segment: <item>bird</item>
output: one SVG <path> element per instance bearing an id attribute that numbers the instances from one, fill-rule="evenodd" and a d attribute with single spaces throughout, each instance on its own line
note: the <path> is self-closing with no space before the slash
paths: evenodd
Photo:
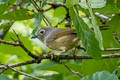
<path id="1" fill-rule="evenodd" d="M 63 51 L 64 52 L 69 50 L 77 46 L 79 41 L 80 41 L 80 40 L 77 35 L 76 31 L 73 29 L 65 29 L 61 28 L 49 27 L 44 27 L 36 31 L 36 33 L 31 37 L 32 39 L 37 38 L 45 44 L 48 48 L 59 51 Z"/>

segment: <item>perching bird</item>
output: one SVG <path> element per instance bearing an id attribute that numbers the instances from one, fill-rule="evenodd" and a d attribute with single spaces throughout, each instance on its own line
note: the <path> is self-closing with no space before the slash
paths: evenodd
<path id="1" fill-rule="evenodd" d="M 35 33 L 35 35 L 31 37 L 33 38 L 37 38 L 43 42 L 43 43 L 47 45 L 47 47 L 51 48 L 50 49 L 62 51 L 66 51 L 71 49 L 77 46 L 78 43 L 80 39 L 78 38 L 75 30 L 71 29 L 65 29 L 57 28 L 49 27 L 45 27 L 40 29 Z"/>

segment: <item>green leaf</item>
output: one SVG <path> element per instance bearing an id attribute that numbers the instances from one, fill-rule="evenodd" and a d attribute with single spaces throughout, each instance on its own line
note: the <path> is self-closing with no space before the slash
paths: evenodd
<path id="1" fill-rule="evenodd" d="M 0 80 L 13 80 L 9 78 L 8 75 L 5 75 L 1 74 L 0 76 Z"/>
<path id="2" fill-rule="evenodd" d="M 55 9 L 53 14 L 53 18 L 54 17 L 56 22 L 60 22 L 61 21 L 65 18 L 67 13 L 65 8 L 63 7 L 59 7 Z M 57 20 L 56 21 L 56 19 L 57 19 Z"/>
<path id="3" fill-rule="evenodd" d="M 120 10 L 120 0 L 117 0 L 117 6 Z"/>
<path id="4" fill-rule="evenodd" d="M 30 19 L 34 17 L 34 14 L 30 14 L 27 9 L 20 9 L 18 10 L 17 10 L 10 12 L 0 15 L 0 20 L 4 19 L 7 20 L 25 20 Z"/>
<path id="5" fill-rule="evenodd" d="M 65 8 L 63 7 L 59 7 L 55 9 L 54 12 L 54 17 L 65 17 L 65 16 L 67 13 Z"/>
<path id="6" fill-rule="evenodd" d="M 91 7 L 90 2 L 91 1 L 87 0 L 88 9 L 90 13 L 92 19 L 92 23 L 94 30 L 96 39 L 99 41 L 99 45 L 102 51 L 103 50 L 104 50 L 103 46 L 103 42 L 101 33 L 98 25 L 94 15 Z"/>
<path id="7" fill-rule="evenodd" d="M 111 19 L 107 24 L 111 27 L 113 32 L 118 32 L 120 35 L 120 30 L 119 32 L 120 28 L 120 15 L 118 15 L 120 14 L 116 15 L 112 18 Z"/>
<path id="8" fill-rule="evenodd" d="M 113 15 L 111 14 L 118 13 L 120 12 L 120 11 L 118 7 L 116 5 L 113 0 L 108 0 L 110 3 L 107 2 L 107 5 L 104 7 L 99 9 L 97 8 L 92 9 L 95 11 L 93 12 L 98 12 L 106 16 L 111 17 Z"/>
<path id="9" fill-rule="evenodd" d="M 7 3 L 9 0 L 1 0 L 0 3 L 1 4 Z"/>
<path id="10" fill-rule="evenodd" d="M 6 4 L 1 4 L 0 7 L 1 11 L 0 9 L 0 14 L 2 14 L 8 9 L 8 5 Z"/>
<path id="11" fill-rule="evenodd" d="M 41 70 L 38 70 L 36 71 L 32 74 L 33 76 L 42 77 L 49 80 L 63 80 L 62 74 L 58 72 L 54 71 Z"/>
<path id="12" fill-rule="evenodd" d="M 65 80 L 81 80 L 79 76 L 72 74 L 73 75 L 65 76 Z"/>
<path id="13" fill-rule="evenodd" d="M 34 28 L 32 32 L 32 35 L 34 35 L 37 30 L 40 26 L 41 22 L 43 18 L 43 14 L 44 13 L 40 12 L 36 15 L 35 19 Z"/>
<path id="14" fill-rule="evenodd" d="M 94 33 L 82 19 L 83 18 L 79 18 L 81 17 L 79 16 L 75 7 L 73 7 L 69 9 L 71 18 L 72 18 L 74 26 L 76 27 L 76 30 L 79 37 L 82 41 L 83 46 L 84 46 L 87 51 L 87 53 L 91 55 L 92 57 L 96 59 L 100 59 L 101 57 L 100 49 L 98 44 L 99 44 L 96 38 L 95 39 L 95 34 Z"/>
<path id="15" fill-rule="evenodd" d="M 112 72 L 117 68 L 119 59 L 115 58 L 117 59 L 108 59 L 94 60 L 95 59 L 87 60 L 82 60 L 82 63 L 80 67 L 81 69 L 81 73 L 83 73 L 85 75 L 93 74 L 94 73 L 100 71 L 106 70 L 110 72 Z M 104 65 L 104 66 L 103 67 L 103 65 Z"/>
<path id="16" fill-rule="evenodd" d="M 54 0 L 54 2 L 62 2 L 64 0 Z"/>
<path id="17" fill-rule="evenodd" d="M 9 30 L 10 28 L 13 24 L 13 22 L 8 22 L 10 23 L 2 24 L 0 27 L 0 39 L 3 39 Z"/>
<path id="18" fill-rule="evenodd" d="M 60 73 L 64 76 L 66 75 L 70 75 L 74 74 L 70 72 L 65 66 L 61 64 L 57 64 L 57 63 L 46 60 L 44 62 L 44 59 L 40 65 L 36 65 L 36 67 L 34 63 L 34 65 L 31 65 L 34 70 L 34 71 L 43 70 L 55 71 Z M 82 71 L 81 70 L 80 66 L 81 68 L 81 66 L 77 64 L 79 63 L 75 64 L 71 63 L 66 63 L 67 66 L 70 66 L 68 67 L 78 72 Z M 34 67 L 33 68 L 33 66 L 34 66 Z M 62 69 L 62 70 L 61 71 L 61 69 Z"/>
<path id="19" fill-rule="evenodd" d="M 106 41 L 105 43 L 105 39 L 104 42 L 105 44 L 109 44 L 110 47 L 114 47 L 112 46 L 116 47 L 120 47 L 120 45 L 117 40 L 113 37 L 110 36 L 113 36 L 113 31 L 114 33 L 115 31 L 120 39 L 120 15 L 118 14 L 119 15 L 115 15 L 115 16 L 111 18 L 111 20 L 107 23 L 111 29 L 109 32 L 110 33 L 104 34 L 104 36 L 109 37 L 109 41 L 107 37 Z M 108 36 L 108 34 L 109 34 L 109 35 Z M 110 38 L 111 38 L 111 39 L 110 40 Z"/>
<path id="20" fill-rule="evenodd" d="M 107 1 L 105 0 L 91 0 L 89 1 L 90 3 L 92 8 L 101 8 L 105 6 Z M 88 8 L 87 3 L 86 5 L 86 0 L 81 0 L 80 5 L 82 7 L 86 9 Z"/>
<path id="21" fill-rule="evenodd" d="M 117 76 L 113 74 L 110 74 L 110 73 L 106 71 L 101 71 L 103 72 L 97 72 L 92 75 L 87 76 L 82 78 L 81 80 L 118 80 Z"/>
<path id="22" fill-rule="evenodd" d="M 116 0 L 107 0 L 107 4 L 114 5 L 116 4 L 114 4 Z"/>
<path id="23" fill-rule="evenodd" d="M 79 3 L 79 0 L 66 0 L 66 6 L 69 8 Z"/>

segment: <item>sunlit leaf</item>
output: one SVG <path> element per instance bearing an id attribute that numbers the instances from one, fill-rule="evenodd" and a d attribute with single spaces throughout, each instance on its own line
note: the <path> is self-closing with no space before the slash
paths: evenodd
<path id="1" fill-rule="evenodd" d="M 10 12 L 0 15 L 0 20 L 4 19 L 7 20 L 25 20 L 30 19 L 34 17 L 34 14 L 30 14 L 27 9 L 20 9 L 18 10 L 17 10 Z"/>
<path id="2" fill-rule="evenodd" d="M 90 0 L 91 7 L 94 8 L 101 8 L 105 6 L 106 4 L 106 0 Z M 81 6 L 82 7 L 86 9 L 88 8 L 87 3 L 86 5 L 86 0 L 81 0 L 80 4 Z"/>
<path id="3" fill-rule="evenodd" d="M 120 28 L 120 14 L 119 14 L 117 15 L 116 15 L 113 17 L 112 18 L 107 24 L 109 24 L 109 25 L 112 29 L 113 32 L 118 32 L 120 35 L 120 30 L 119 32 Z"/>
<path id="4" fill-rule="evenodd" d="M 67 13 L 65 8 L 63 7 L 59 7 L 54 10 L 54 15 L 53 13 L 54 18 L 59 20 L 60 21 L 64 19 Z"/>
<path id="5" fill-rule="evenodd" d="M 69 8 L 73 6 L 74 5 L 75 5 L 79 3 L 79 0 L 66 0 L 66 6 Z"/>

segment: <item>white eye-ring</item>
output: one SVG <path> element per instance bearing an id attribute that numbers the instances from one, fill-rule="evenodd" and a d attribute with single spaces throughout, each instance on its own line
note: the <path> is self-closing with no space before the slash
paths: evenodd
<path id="1" fill-rule="evenodd" d="M 41 35 L 45 33 L 45 30 L 40 30 L 39 32 Z"/>

